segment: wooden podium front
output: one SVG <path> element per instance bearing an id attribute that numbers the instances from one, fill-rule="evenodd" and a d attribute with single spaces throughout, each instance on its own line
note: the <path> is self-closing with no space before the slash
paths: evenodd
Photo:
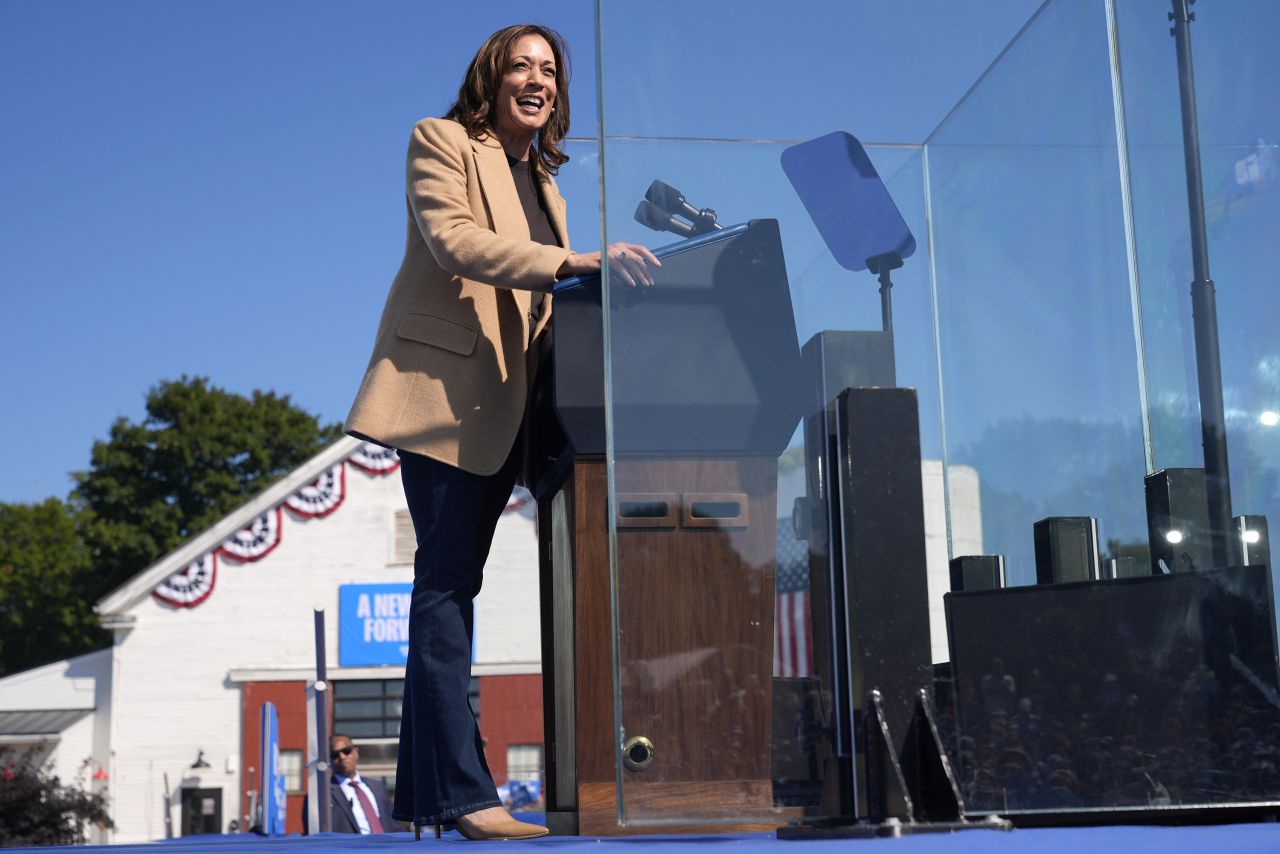
<path id="1" fill-rule="evenodd" d="M 746 828 L 734 819 L 773 814 L 771 731 L 777 460 L 793 434 L 806 403 L 800 354 L 777 221 L 754 220 L 655 250 L 662 262 L 649 289 L 615 288 L 608 316 L 609 350 L 605 353 L 602 284 L 598 278 L 560 282 L 555 291 L 554 349 L 540 367 L 533 411 L 556 415 L 548 429 L 533 431 L 543 472 L 534 478 L 539 513 L 548 824 L 555 833 L 614 834 L 661 827 L 662 831 Z M 605 446 L 613 447 L 617 519 L 610 526 Z M 609 365 L 611 442 L 606 443 L 605 357 Z M 616 584 L 610 584 L 610 530 L 616 530 Z"/>
<path id="2" fill-rule="evenodd" d="M 680 826 L 662 826 L 660 832 L 761 829 L 775 825 L 721 823 L 746 815 L 763 815 L 772 810 L 771 731 L 777 461 L 774 457 L 686 460 L 618 460 L 617 465 L 617 647 L 622 733 L 631 750 L 619 772 L 614 690 L 612 597 L 609 563 L 608 491 L 603 457 L 578 457 L 559 491 L 539 504 L 548 826 L 557 834 L 609 835 L 656 830 L 619 824 L 619 775 L 626 819 L 684 820 Z"/>

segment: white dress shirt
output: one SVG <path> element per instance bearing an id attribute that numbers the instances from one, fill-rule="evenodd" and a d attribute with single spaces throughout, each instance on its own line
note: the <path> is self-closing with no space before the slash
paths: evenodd
<path id="1" fill-rule="evenodd" d="M 377 802 L 372 791 L 357 773 L 354 778 L 342 777 L 340 783 L 341 791 L 350 804 L 357 823 L 359 834 L 370 834 L 372 830 L 353 788 L 357 784 L 367 797 L 379 819 L 381 819 Z"/>

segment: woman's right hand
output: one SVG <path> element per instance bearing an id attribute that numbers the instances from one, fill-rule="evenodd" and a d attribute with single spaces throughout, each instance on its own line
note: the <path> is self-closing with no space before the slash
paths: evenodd
<path id="1" fill-rule="evenodd" d="M 661 267 L 661 263 L 649 249 L 639 244 L 618 242 L 609 245 L 607 251 L 611 272 L 625 284 L 632 287 L 640 285 L 649 286 L 654 284 L 651 268 Z M 557 272 L 558 279 L 576 275 L 591 275 L 601 272 L 601 252 L 571 253 Z"/>

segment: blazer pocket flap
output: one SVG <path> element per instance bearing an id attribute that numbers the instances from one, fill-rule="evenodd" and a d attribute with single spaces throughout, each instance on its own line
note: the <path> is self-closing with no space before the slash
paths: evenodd
<path id="1" fill-rule="evenodd" d="M 423 314 L 407 314 L 400 323 L 397 330 L 398 337 L 434 346 L 462 355 L 470 355 L 474 351 L 478 335 L 477 331 L 466 326 L 436 316 Z"/>

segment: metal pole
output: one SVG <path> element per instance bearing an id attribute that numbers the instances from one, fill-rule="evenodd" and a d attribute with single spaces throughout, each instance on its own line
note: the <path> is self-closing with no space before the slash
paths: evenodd
<path id="1" fill-rule="evenodd" d="M 328 705 L 325 640 L 325 621 L 323 608 L 317 607 L 314 610 L 314 620 L 316 663 L 316 678 L 314 687 L 316 695 L 317 747 L 317 780 L 320 832 L 331 832 L 331 816 L 328 777 L 329 734 L 327 717 Z"/>
<path id="2" fill-rule="evenodd" d="M 1210 277 L 1191 44 L 1189 26 L 1196 16 L 1188 10 L 1194 0 L 1171 0 L 1173 9 L 1169 16 L 1176 45 L 1194 280 L 1191 285 L 1192 307 L 1208 513 L 1214 565 L 1225 566 L 1229 562 L 1227 537 L 1232 517 L 1226 430 L 1214 283 Z"/>
<path id="3" fill-rule="evenodd" d="M 879 293 L 881 298 L 882 324 L 882 331 L 891 333 L 893 329 L 891 299 L 890 290 L 892 286 L 889 262 L 883 260 L 878 272 L 878 278 L 880 285 Z"/>
<path id="4" fill-rule="evenodd" d="M 171 792 L 167 772 L 163 772 L 164 796 L 164 802 L 163 823 L 166 839 L 173 839 L 173 834 L 171 807 Z"/>

